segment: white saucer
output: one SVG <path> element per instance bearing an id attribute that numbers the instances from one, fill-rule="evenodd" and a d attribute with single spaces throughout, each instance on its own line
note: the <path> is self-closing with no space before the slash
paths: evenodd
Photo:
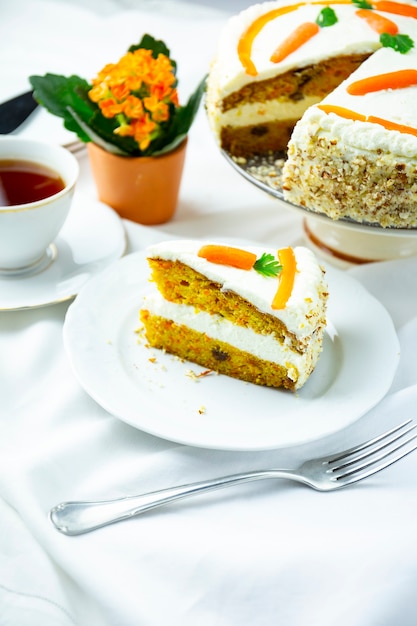
<path id="1" fill-rule="evenodd" d="M 33 308 L 58 303 L 72 298 L 77 295 L 80 289 L 92 275 L 96 274 L 121 257 L 126 249 L 126 237 L 122 221 L 115 211 L 91 197 L 76 192 L 69 216 L 60 234 L 50 247 L 45 256 L 49 262 L 42 263 L 31 271 L 21 274 L 0 275 L 0 311 L 6 311 Z"/>

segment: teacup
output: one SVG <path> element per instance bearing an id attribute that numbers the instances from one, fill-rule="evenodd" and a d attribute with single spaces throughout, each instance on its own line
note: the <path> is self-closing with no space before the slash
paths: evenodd
<path id="1" fill-rule="evenodd" d="M 58 235 L 68 215 L 79 173 L 78 162 L 74 155 L 60 145 L 16 137 L 2 137 L 0 141 L 0 271 L 3 275 L 33 271 L 43 262 L 53 242 Z"/>

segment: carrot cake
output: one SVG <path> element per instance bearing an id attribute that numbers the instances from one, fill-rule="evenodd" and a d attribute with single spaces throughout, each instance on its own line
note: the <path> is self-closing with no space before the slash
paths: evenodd
<path id="1" fill-rule="evenodd" d="M 405 38 L 417 39 L 417 5 L 381 0 L 369 3 L 365 0 L 312 0 L 308 1 L 282 0 L 253 5 L 228 21 L 219 40 L 217 52 L 210 69 L 207 86 L 206 105 L 209 122 L 220 146 L 231 155 L 244 157 L 269 151 L 285 151 L 295 124 L 309 107 L 318 103 L 354 72 L 376 51 L 385 46 L 402 46 Z"/>
<path id="2" fill-rule="evenodd" d="M 267 250 L 257 247 L 237 248 L 214 243 L 204 244 L 197 240 L 166 242 L 149 247 L 147 251 L 153 289 L 145 298 L 140 311 L 140 317 L 150 346 L 161 349 L 214 371 L 256 384 L 296 390 L 303 386 L 314 369 L 321 352 L 326 321 L 327 288 L 324 271 L 310 250 L 302 246 L 277 250 Z"/>
<path id="3" fill-rule="evenodd" d="M 254 155 L 280 152 L 287 157 L 282 174 L 283 199 L 336 219 L 346 218 L 387 227 L 404 228 L 417 227 L 417 17 L 416 3 L 381 0 L 313 0 L 301 2 L 283 0 L 254 5 L 229 21 L 221 38 L 208 80 L 206 106 L 210 124 L 221 148 L 234 157 L 250 157 Z"/>

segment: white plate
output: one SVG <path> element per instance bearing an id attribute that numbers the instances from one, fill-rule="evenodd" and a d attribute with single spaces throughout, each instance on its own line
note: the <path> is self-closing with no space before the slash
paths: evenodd
<path id="1" fill-rule="evenodd" d="M 0 272 L 0 311 L 34 308 L 64 301 L 74 297 L 89 278 L 120 258 L 126 250 L 126 237 L 122 221 L 112 209 L 94 199 L 76 192 L 67 221 L 51 248 L 45 262 L 36 268 L 31 274 L 15 275 L 6 275 Z"/>
<path id="2" fill-rule="evenodd" d="M 333 433 L 355 421 L 382 398 L 391 384 L 399 360 L 399 343 L 391 320 L 385 309 L 354 279 L 338 270 L 328 269 L 330 290 L 329 321 L 323 353 L 316 369 L 306 384 L 297 394 L 258 386 L 215 374 L 196 379 L 188 375 L 189 371 L 197 373 L 204 371 L 199 366 L 179 360 L 158 350 L 147 348 L 145 342 L 138 339 L 138 313 L 143 295 L 149 289 L 147 264 L 143 251 L 126 256 L 88 283 L 68 310 L 64 325 L 64 343 L 75 373 L 84 389 L 104 408 L 118 418 L 139 429 L 166 439 L 200 447 L 234 450 L 263 450 L 299 444 Z"/>

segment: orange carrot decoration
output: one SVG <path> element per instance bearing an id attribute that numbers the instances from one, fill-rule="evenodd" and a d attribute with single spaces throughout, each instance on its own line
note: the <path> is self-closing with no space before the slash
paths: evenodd
<path id="1" fill-rule="evenodd" d="M 386 33 L 393 35 L 398 34 L 398 26 L 394 22 L 372 10 L 366 9 L 360 9 L 355 12 L 356 16 L 360 18 L 365 20 L 371 28 L 379 34 Z"/>
<path id="2" fill-rule="evenodd" d="M 248 28 L 242 35 L 238 43 L 238 56 L 247 74 L 256 76 L 258 72 L 251 58 L 253 42 L 257 36 L 268 23 L 284 14 L 294 11 L 308 3 L 302 1 L 291 5 L 287 5 L 271 11 L 258 17 Z M 412 5 L 397 2 L 390 0 L 373 0 L 372 5 L 373 9 L 383 12 L 410 17 L 417 19 L 417 7 Z M 351 0 L 313 0 L 310 4 L 317 5 L 338 5 L 351 4 Z"/>
<path id="3" fill-rule="evenodd" d="M 271 305 L 271 308 L 276 310 L 285 308 L 286 304 L 292 293 L 296 271 L 296 261 L 294 252 L 291 247 L 278 250 L 278 257 L 282 267 L 279 280 L 278 288 Z"/>
<path id="4" fill-rule="evenodd" d="M 260 32 L 269 22 L 286 13 L 294 11 L 305 4 L 302 2 L 297 4 L 286 6 L 270 11 L 256 19 L 242 35 L 238 43 L 238 56 L 247 74 L 254 76 L 257 76 L 257 70 L 251 59 L 252 47 L 255 38 Z"/>
<path id="5" fill-rule="evenodd" d="M 373 116 L 366 116 L 352 111 L 348 109 L 341 107 L 329 105 L 318 105 L 319 109 L 323 110 L 326 114 L 333 113 L 346 119 L 379 124 L 388 130 L 395 130 L 399 132 L 412 135 L 417 137 L 417 128 L 415 128 L 399 124 Z"/>
<path id="6" fill-rule="evenodd" d="M 270 11 L 258 17 L 254 21 L 241 36 L 237 47 L 238 57 L 247 74 L 254 76 L 258 74 L 257 70 L 251 58 L 252 54 L 252 49 L 253 43 L 256 37 L 269 22 L 284 14 L 292 12 L 309 3 L 302 1 L 300 2 L 278 8 Z M 313 0 L 311 4 L 320 6 L 325 5 L 347 5 L 351 4 L 351 0 Z"/>
<path id="7" fill-rule="evenodd" d="M 275 50 L 270 58 L 271 62 L 276 63 L 280 62 L 303 45 L 318 33 L 320 29 L 319 24 L 312 22 L 304 22 L 297 27 Z"/>
<path id="8" fill-rule="evenodd" d="M 232 266 L 238 269 L 249 270 L 252 268 L 257 258 L 255 254 L 248 251 L 233 247 L 214 244 L 209 244 L 201 247 L 198 253 L 199 257 L 204 258 L 208 261 L 217 264 Z"/>
<path id="9" fill-rule="evenodd" d="M 366 116 L 352 111 L 343 107 L 323 104 L 324 105 L 317 105 L 319 109 L 325 112 L 326 114 L 333 113 L 341 117 L 346 119 L 350 119 L 363 122 L 367 121 Z"/>
<path id="10" fill-rule="evenodd" d="M 373 116 L 369 116 L 367 119 L 368 122 L 382 125 L 385 129 L 390 130 L 395 130 L 402 133 L 412 135 L 417 137 L 417 128 L 415 128 L 393 122 L 380 118 Z"/>
<path id="11" fill-rule="evenodd" d="M 392 1 L 388 0 L 377 0 L 371 3 L 375 9 L 381 11 L 413 18 L 417 19 L 417 7 L 414 5 L 405 4 Z"/>
<path id="12" fill-rule="evenodd" d="M 368 93 L 390 89 L 399 89 L 408 87 L 412 85 L 417 85 L 417 70 L 413 69 L 406 69 L 368 77 L 351 83 L 347 88 L 347 92 L 351 95 L 364 95 Z"/>

